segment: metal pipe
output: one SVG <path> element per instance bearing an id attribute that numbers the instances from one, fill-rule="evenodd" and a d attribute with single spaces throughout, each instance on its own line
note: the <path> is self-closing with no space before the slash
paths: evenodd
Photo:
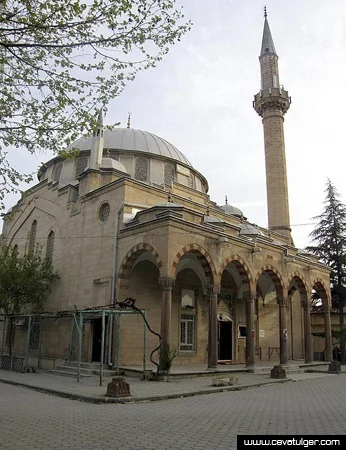
<path id="1" fill-rule="evenodd" d="M 24 367 L 25 373 L 27 370 L 28 365 L 29 347 L 30 342 L 31 328 L 31 315 L 29 315 L 28 326 L 27 338 L 26 347 L 25 363 Z"/>
<path id="2" fill-rule="evenodd" d="M 73 314 L 73 318 L 70 335 L 69 348 L 68 357 L 70 362 L 73 358 L 73 337 L 74 333 L 75 319 L 75 314 Z"/>
<path id="3" fill-rule="evenodd" d="M 42 346 L 42 319 L 43 318 L 39 317 L 39 343 L 38 356 L 38 360 L 37 367 L 40 368 L 41 368 L 41 364 Z"/>
<path id="4" fill-rule="evenodd" d="M 7 317 L 8 316 L 4 315 L 3 325 L 2 336 L 1 352 L 0 359 L 0 370 L 2 367 L 2 361 L 4 349 L 5 343 L 5 339 L 6 323 Z"/>
<path id="5" fill-rule="evenodd" d="M 123 202 L 117 210 L 115 214 L 114 225 L 113 251 L 112 266 L 112 272 L 111 295 L 111 305 L 114 306 L 116 299 L 116 284 L 117 276 L 118 242 L 119 224 L 120 220 L 120 216 L 125 206 L 129 206 L 144 209 L 148 208 L 148 205 L 144 205 L 126 202 Z M 112 314 L 109 321 L 108 353 L 108 364 L 111 368 L 113 365 L 113 353 L 114 331 L 114 318 Z"/>
<path id="6" fill-rule="evenodd" d="M 145 381 L 146 377 L 146 333 L 146 324 L 144 320 L 143 339 L 144 343 L 143 352 L 143 378 Z M 146 317 L 146 311 L 143 312 L 145 319 Z"/>
<path id="7" fill-rule="evenodd" d="M 78 353 L 77 373 L 77 382 L 80 382 L 80 375 L 81 361 L 82 343 L 82 335 L 83 319 L 83 315 L 84 314 L 80 313 L 79 322 L 79 328 L 78 330 L 79 334 Z"/>
<path id="8" fill-rule="evenodd" d="M 118 316 L 117 319 L 117 346 L 116 365 L 116 374 L 119 375 L 120 373 L 119 367 L 120 365 L 120 334 L 121 320 L 121 316 Z"/>
<path id="9" fill-rule="evenodd" d="M 103 370 L 104 358 L 104 354 L 105 334 L 105 312 L 103 309 L 102 314 L 102 322 L 101 341 L 101 348 L 100 367 L 100 386 L 102 386 L 103 380 Z"/>

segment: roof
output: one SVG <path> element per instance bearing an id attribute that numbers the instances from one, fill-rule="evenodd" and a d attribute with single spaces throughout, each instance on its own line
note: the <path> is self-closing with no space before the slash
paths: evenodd
<path id="1" fill-rule="evenodd" d="M 276 55 L 276 51 L 275 48 L 267 18 L 266 16 L 265 19 L 263 32 L 262 43 L 260 57 L 268 54 L 272 54 Z"/>
<path id="2" fill-rule="evenodd" d="M 123 151 L 133 151 L 160 156 L 172 159 L 181 163 L 187 166 L 192 167 L 190 162 L 183 153 L 182 153 L 173 145 L 164 139 L 152 133 L 145 131 L 129 128 L 115 128 L 112 130 L 104 130 L 104 149 L 113 149 Z M 70 148 L 77 148 L 81 150 L 90 150 L 92 147 L 93 136 L 87 136 L 79 139 L 72 144 L 71 144 Z"/>

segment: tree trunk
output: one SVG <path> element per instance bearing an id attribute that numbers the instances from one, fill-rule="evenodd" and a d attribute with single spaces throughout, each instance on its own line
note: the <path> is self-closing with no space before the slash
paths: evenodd
<path id="1" fill-rule="evenodd" d="M 8 345 L 9 355 L 12 356 L 12 344 L 13 328 L 14 324 L 13 323 L 13 317 L 10 317 L 9 326 L 8 343 Z"/>

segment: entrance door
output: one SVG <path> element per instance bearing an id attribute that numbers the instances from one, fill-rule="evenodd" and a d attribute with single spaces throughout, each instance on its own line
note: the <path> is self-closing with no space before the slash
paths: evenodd
<path id="1" fill-rule="evenodd" d="M 233 327 L 231 326 L 234 324 L 230 321 L 218 321 L 219 337 L 219 360 L 232 360 L 232 339 Z"/>
<path id="2" fill-rule="evenodd" d="M 93 336 L 92 357 L 92 361 L 95 362 L 100 362 L 101 356 L 101 352 L 102 330 L 102 318 L 98 318 L 93 320 Z"/>

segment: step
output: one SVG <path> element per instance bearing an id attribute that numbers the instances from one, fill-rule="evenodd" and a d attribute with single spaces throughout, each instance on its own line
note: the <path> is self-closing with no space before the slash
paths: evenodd
<path id="1" fill-rule="evenodd" d="M 77 373 L 75 372 L 71 372 L 63 371 L 55 369 L 56 370 L 49 370 L 46 372 L 53 375 L 71 378 L 77 379 Z M 80 378 L 89 378 L 94 377 L 94 375 L 82 374 L 80 374 Z"/>
<path id="2" fill-rule="evenodd" d="M 80 365 L 81 368 L 91 369 L 96 370 L 100 368 L 100 363 L 98 362 L 81 362 Z M 72 368 L 75 367 L 77 368 L 78 366 L 78 362 L 76 361 L 66 361 L 64 365 Z M 104 369 L 109 369 L 109 367 L 107 364 L 103 364 Z"/>
<path id="3" fill-rule="evenodd" d="M 100 371 L 98 366 L 93 367 L 95 368 L 89 368 L 81 367 L 80 370 L 80 374 L 88 375 L 91 376 L 100 375 Z M 77 374 L 78 367 L 76 366 L 71 366 L 66 365 L 62 366 L 59 366 L 55 369 L 64 372 L 74 373 Z M 116 372 L 115 370 L 111 370 L 107 368 L 103 370 L 103 376 L 109 377 L 116 376 Z"/>

